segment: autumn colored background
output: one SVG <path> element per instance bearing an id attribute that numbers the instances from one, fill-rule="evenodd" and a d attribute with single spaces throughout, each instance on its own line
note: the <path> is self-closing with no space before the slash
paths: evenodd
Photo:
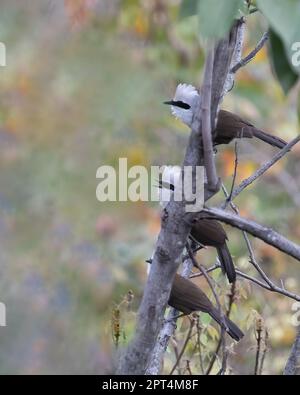
<path id="1" fill-rule="evenodd" d="M 0 329 L 0 374 L 95 374 L 112 372 L 115 358 L 133 335 L 134 322 L 146 277 L 146 259 L 150 257 L 159 228 L 159 206 L 151 203 L 99 203 L 96 199 L 96 169 L 103 164 L 117 166 L 119 157 L 127 157 L 130 165 L 140 164 L 145 166 L 181 163 L 189 130 L 172 118 L 162 102 L 171 97 L 178 82 L 184 81 L 199 86 L 204 56 L 197 35 L 197 24 L 194 18 L 178 19 L 178 1 L 138 0 L 1 0 L 0 39 L 7 46 L 7 66 L 0 68 L 0 182 L 0 242 L 0 300 L 7 306 L 7 327 Z M 295 328 L 291 323 L 293 301 L 266 291 L 240 280 L 232 317 L 246 332 L 246 336 L 229 360 L 234 373 L 253 373 L 255 354 L 254 330 L 256 311 L 261 314 L 270 333 L 269 350 L 266 357 L 265 373 L 281 373 L 295 334 Z M 233 91 L 227 96 L 223 107 L 234 111 L 288 141 L 298 133 L 297 105 L 297 88 L 287 98 L 274 78 L 264 49 L 251 64 L 238 73 Z M 290 155 L 271 170 L 237 199 L 241 214 L 271 226 L 296 242 L 300 243 L 300 173 L 300 145 Z M 282 279 L 289 290 L 300 293 L 299 263 L 259 241 L 253 240 L 257 256 L 265 271 L 277 282 Z M 262 163 L 274 154 L 274 149 L 252 141 L 239 143 L 238 182 L 248 176 Z M 228 228 L 229 244 L 237 266 L 249 274 L 255 274 L 247 260 L 247 250 L 240 232 Z M 234 167 L 234 145 L 218 148 L 219 171 L 229 189 Z M 245 53 L 252 48 L 265 29 L 264 20 L 255 13 L 248 22 Z M 215 346 L 216 332 L 204 314 L 201 340 L 206 359 Z M 198 256 L 202 263 L 209 266 L 214 263 L 215 253 L 209 249 Z M 179 322 L 176 341 L 180 345 L 187 329 L 186 319 Z M 220 285 L 221 298 L 225 302 L 228 286 L 217 272 L 214 277 Z M 174 360 L 172 345 L 165 360 L 165 373 L 169 372 Z M 199 373 L 198 356 L 191 356 L 192 373 Z M 220 193 L 213 201 L 221 202 L 223 198 Z M 191 344 L 186 355 L 194 348 Z"/>

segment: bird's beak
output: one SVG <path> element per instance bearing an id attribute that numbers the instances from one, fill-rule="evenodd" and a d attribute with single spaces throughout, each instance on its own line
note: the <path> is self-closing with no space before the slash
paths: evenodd
<path id="1" fill-rule="evenodd" d="M 167 101 L 163 102 L 163 104 L 170 105 L 174 105 L 174 101 L 172 99 L 171 101 Z"/>

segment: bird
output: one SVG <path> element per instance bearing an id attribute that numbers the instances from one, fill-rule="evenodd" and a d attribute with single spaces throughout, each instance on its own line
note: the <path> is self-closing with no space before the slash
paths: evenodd
<path id="1" fill-rule="evenodd" d="M 227 244 L 228 237 L 221 223 L 216 220 L 210 219 L 198 219 L 193 221 L 192 227 L 189 235 L 190 239 L 194 240 L 202 246 L 215 247 L 217 251 L 222 271 L 225 273 L 230 284 L 236 281 L 236 273 L 233 261 L 229 250 Z M 173 193 L 180 178 L 181 170 L 179 166 L 166 166 L 158 182 L 159 194 L 160 201 L 162 206 L 165 207 L 167 202 L 170 198 L 170 193 Z"/>
<path id="2" fill-rule="evenodd" d="M 218 255 L 222 271 L 225 273 L 230 284 L 236 281 L 236 273 L 234 265 L 231 254 L 227 245 L 228 238 L 226 233 L 221 223 L 216 220 L 203 218 L 201 219 L 195 220 L 191 229 L 190 236 L 191 238 L 203 246 L 214 247 L 216 248 Z"/>
<path id="3" fill-rule="evenodd" d="M 221 327 L 223 327 L 232 338 L 237 341 L 241 340 L 244 335 L 242 331 L 226 316 L 222 319 L 220 312 L 212 303 L 201 289 L 191 281 L 176 273 L 172 286 L 168 302 L 169 305 L 179 311 L 187 315 L 197 311 L 208 313 Z"/>
<path id="4" fill-rule="evenodd" d="M 220 109 L 218 116 L 217 126 L 213 132 L 213 145 L 229 144 L 230 142 L 236 138 L 256 138 L 280 149 L 284 148 L 286 146 L 287 142 L 280 138 L 267 133 L 257 128 L 252 124 L 237 115 L 225 110 Z M 199 106 L 201 100 L 201 96 L 193 85 L 183 83 L 178 85 L 173 99 L 169 101 L 165 101 L 164 104 L 171 105 L 172 114 L 188 126 L 191 127 L 194 113 Z"/>

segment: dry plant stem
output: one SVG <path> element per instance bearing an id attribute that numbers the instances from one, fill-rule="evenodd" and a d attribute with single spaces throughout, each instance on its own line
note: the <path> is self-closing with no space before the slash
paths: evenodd
<path id="1" fill-rule="evenodd" d="M 236 284 L 235 282 L 231 284 L 231 291 L 229 295 L 229 299 L 228 308 L 226 312 L 226 315 L 229 319 L 231 311 L 235 296 L 236 288 Z M 216 360 L 222 344 L 221 339 L 219 339 L 219 341 L 213 356 L 210 362 L 206 372 L 206 376 L 210 374 Z"/>
<path id="2" fill-rule="evenodd" d="M 256 329 L 256 339 L 257 343 L 256 354 L 255 364 L 254 375 L 258 375 L 259 364 L 261 348 L 262 336 L 262 328 L 260 327 Z"/>
<path id="3" fill-rule="evenodd" d="M 262 355 L 259 370 L 259 375 L 262 375 L 263 371 L 264 364 L 266 356 L 268 349 L 268 344 L 269 336 L 268 331 L 269 330 L 265 329 L 264 346 L 264 350 L 263 348 Z"/>
<path id="4" fill-rule="evenodd" d="M 176 337 L 176 333 L 174 333 L 170 341 L 173 347 L 176 360 L 178 359 L 179 353 L 177 341 Z M 178 374 L 181 374 L 179 366 L 177 368 Z"/>
<path id="5" fill-rule="evenodd" d="M 220 346 L 222 346 L 222 352 L 223 356 L 222 361 L 222 365 L 221 374 L 225 374 L 226 370 L 227 360 L 226 341 L 225 334 L 226 323 L 224 317 L 224 316 L 219 298 L 216 292 L 213 284 L 211 279 L 207 273 L 205 268 L 200 264 L 197 262 L 189 245 L 188 244 L 187 249 L 187 250 L 190 255 L 191 260 L 192 260 L 195 267 L 197 267 L 202 274 L 205 278 L 213 294 L 216 301 L 217 307 L 221 316 L 223 325 L 221 327 L 220 342 Z"/>
<path id="6" fill-rule="evenodd" d="M 184 353 L 191 336 L 195 322 L 194 319 L 191 319 L 190 324 L 189 330 L 182 348 L 174 365 L 170 372 L 170 375 L 172 375 L 179 364 L 182 357 Z"/>
<path id="7" fill-rule="evenodd" d="M 200 369 L 202 374 L 204 374 L 204 366 L 202 350 L 201 342 L 200 338 L 201 338 L 202 327 L 201 329 L 199 318 L 199 314 L 197 317 L 197 326 L 196 324 L 197 330 L 197 339 L 196 346 L 198 349 L 199 355 Z"/>
<path id="8" fill-rule="evenodd" d="M 241 192 L 255 181 L 274 165 L 288 153 L 294 145 L 295 146 L 300 140 L 300 136 L 298 136 L 294 139 L 275 155 L 272 159 L 268 161 L 262 166 L 252 175 L 248 178 L 242 181 L 240 185 L 234 189 L 234 190 L 231 197 L 231 201 L 235 199 Z M 229 202 L 225 201 L 221 208 L 226 208 Z"/>
<path id="9" fill-rule="evenodd" d="M 186 371 L 187 371 L 189 375 L 193 375 L 191 369 L 190 365 L 190 361 L 188 360 L 186 360 Z"/>
<path id="10" fill-rule="evenodd" d="M 241 60 L 236 64 L 232 67 L 231 71 L 232 73 L 236 73 L 239 69 L 247 65 L 250 61 L 254 59 L 254 58 L 261 49 L 262 49 L 269 37 L 269 36 L 268 32 L 265 32 L 260 40 L 256 46 L 246 57 Z"/>

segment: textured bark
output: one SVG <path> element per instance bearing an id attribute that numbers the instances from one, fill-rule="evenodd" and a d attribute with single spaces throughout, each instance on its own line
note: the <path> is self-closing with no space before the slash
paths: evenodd
<path id="1" fill-rule="evenodd" d="M 179 202 L 171 201 L 162 213 L 161 228 L 152 262 L 151 268 L 138 314 L 135 337 L 121 358 L 117 372 L 121 374 L 145 374 L 151 358 L 162 323 L 173 280 L 178 268 L 195 213 L 185 213 L 185 202 Z M 217 44 L 215 48 L 214 64 L 212 84 L 211 111 L 216 116 L 228 72 L 231 64 L 235 46 L 239 24 L 237 23 L 233 27 L 228 37 Z M 201 151 L 201 117 L 200 108 L 194 119 L 191 134 L 182 166 L 198 166 L 204 163 Z M 211 195 L 206 193 L 206 197 Z"/>
<path id="2" fill-rule="evenodd" d="M 289 357 L 284 371 L 284 375 L 300 375 L 300 327 L 299 327 L 297 336 L 293 346 Z"/>

